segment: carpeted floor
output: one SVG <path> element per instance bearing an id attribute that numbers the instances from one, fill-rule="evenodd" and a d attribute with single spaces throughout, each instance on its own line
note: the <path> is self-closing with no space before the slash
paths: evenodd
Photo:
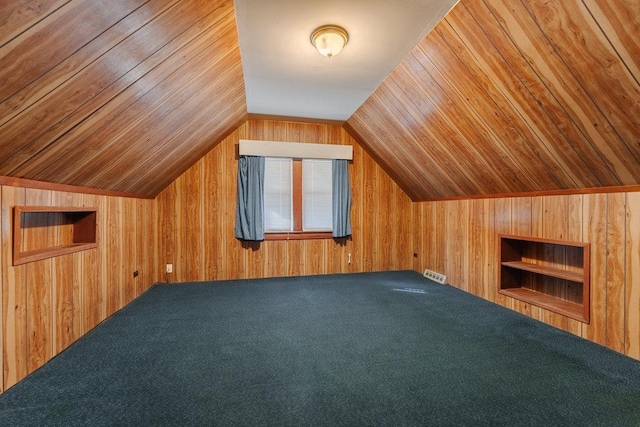
<path id="1" fill-rule="evenodd" d="M 430 282 L 414 271 L 167 285 L 157 285 L 0 397 L 0 426 L 85 425 L 243 425 L 325 425 L 366 426 L 376 425 L 631 426 L 640 426 L 640 363 L 618 354 L 452 288 Z"/>

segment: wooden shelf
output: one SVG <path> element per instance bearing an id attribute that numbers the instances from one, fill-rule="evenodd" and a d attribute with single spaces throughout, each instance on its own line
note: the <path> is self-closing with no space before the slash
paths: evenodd
<path id="1" fill-rule="evenodd" d="M 562 241 L 558 240 L 505 235 L 499 235 L 499 256 L 500 264 L 499 293 L 583 322 L 588 324 L 590 315 L 590 247 L 588 243 Z"/>
<path id="2" fill-rule="evenodd" d="M 510 289 L 501 289 L 499 293 L 542 308 L 561 314 L 574 319 L 582 321 L 584 320 L 583 311 L 583 305 L 578 303 L 562 300 L 544 293 L 534 291 L 527 288 L 512 288 Z"/>
<path id="3" fill-rule="evenodd" d="M 73 244 L 60 245 L 53 247 L 30 251 L 21 252 L 18 260 L 13 263 L 14 265 L 18 265 L 67 254 L 71 253 L 96 248 L 98 243 L 71 243 Z"/>
<path id="4" fill-rule="evenodd" d="M 96 226 L 97 208 L 75 207 L 26 206 L 14 206 L 13 237 L 13 265 L 18 265 L 85 250 L 96 248 Z"/>
<path id="5" fill-rule="evenodd" d="M 583 283 L 584 279 L 584 275 L 583 271 L 570 271 L 548 266 L 541 265 L 520 261 L 507 261 L 502 263 L 502 265 L 508 267 L 557 278 L 560 279 L 572 281 L 578 283 Z"/>

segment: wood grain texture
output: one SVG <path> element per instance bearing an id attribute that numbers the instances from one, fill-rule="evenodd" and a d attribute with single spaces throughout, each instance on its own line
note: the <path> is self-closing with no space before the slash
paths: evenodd
<path id="1" fill-rule="evenodd" d="M 28 373 L 32 372 L 52 357 L 53 342 L 52 338 L 53 313 L 51 305 L 52 293 L 52 259 L 48 259 L 27 264 L 27 356 L 27 369 Z M 26 189 L 26 205 L 44 206 L 51 204 L 51 193 L 46 191 Z M 37 232 L 31 233 L 28 238 L 38 241 L 48 242 L 54 229 L 47 227 L 38 227 Z M 37 246 L 36 242 L 28 246 Z"/>
<path id="2" fill-rule="evenodd" d="M 607 224 L 608 202 L 606 195 L 587 195 L 584 200 L 585 222 L 584 239 L 592 244 L 593 251 L 601 255 L 591 261 L 591 317 L 590 323 L 586 328 L 585 337 L 590 340 L 605 345 L 606 339 L 606 316 L 607 308 L 606 304 L 607 290 L 606 252 L 607 248 Z"/>
<path id="3" fill-rule="evenodd" d="M 168 8 L 171 4 L 161 4 L 157 2 L 148 2 L 126 16 L 126 17 L 104 31 L 100 36 L 93 39 L 71 55 L 65 58 L 58 58 L 60 62 L 41 76 L 12 95 L 0 105 L 0 114 L 3 118 L 3 123 L 15 117 L 38 102 L 40 98 L 53 96 L 56 86 L 73 78 L 78 78 L 77 74 L 81 73 L 118 44 L 127 39 L 128 35 L 128 29 L 143 25 Z M 43 24 L 47 23 L 46 19 Z"/>
<path id="4" fill-rule="evenodd" d="M 626 66 L 619 53 L 607 38 L 595 18 L 581 0 L 546 1 L 536 0 L 527 0 L 523 2 L 533 20 L 537 23 L 556 52 L 561 56 L 572 73 L 588 94 L 590 99 L 606 116 L 609 123 L 618 133 L 631 156 L 636 162 L 640 162 L 640 148 L 636 143 L 640 125 L 629 118 L 637 117 L 640 112 L 640 106 L 637 101 L 640 97 L 640 87 L 637 79 Z"/>
<path id="5" fill-rule="evenodd" d="M 504 0 L 462 0 L 415 48 L 350 118 L 344 126 L 414 201 L 458 198 L 496 194 L 511 194 L 636 185 L 640 182 L 640 165 L 637 140 L 640 93 L 638 58 L 640 54 L 636 38 L 638 3 L 630 0 L 610 5 L 597 1 L 561 0 L 530 0 L 519 2 Z"/>
<path id="6" fill-rule="evenodd" d="M 568 225 L 567 234 L 568 241 L 575 241 L 580 242 L 584 241 L 583 234 L 583 228 L 584 224 L 583 215 L 583 195 L 573 195 L 568 197 L 567 216 Z M 582 336 L 584 324 L 572 319 L 568 319 L 567 330 L 576 335 Z M 575 286 L 567 290 L 574 300 L 578 301 L 582 298 L 582 294 L 585 290 L 580 291 L 579 286 Z M 568 264 L 575 265 L 579 264 L 578 254 L 574 254 L 574 259 L 567 259 Z"/>
<path id="7" fill-rule="evenodd" d="M 625 279 L 626 223 L 627 208 L 626 203 L 626 193 L 613 193 L 608 196 L 607 223 L 607 256 L 606 260 L 607 278 L 607 292 L 606 296 L 607 316 L 606 322 L 607 326 L 606 345 L 619 352 L 624 352 L 625 346 L 625 333 L 624 329 L 625 317 L 625 302 L 628 284 Z"/>
<path id="8" fill-rule="evenodd" d="M 125 191 L 153 197 L 239 125 L 246 116 L 244 88 L 233 5 L 233 1 L 181 0 L 118 0 L 109 4 L 90 1 L 56 2 L 46 5 L 16 3 L 7 12 L 14 28 L 8 28 L 4 40 L 0 38 L 0 79 L 3 83 L 0 93 L 0 175 L 117 191 Z"/>
<path id="9" fill-rule="evenodd" d="M 36 1 L 30 0 L 17 0 L 15 1 L 6 1 L 0 3 L 0 39 L 6 43 L 27 29 L 33 26 L 53 11 L 63 6 L 72 0 L 40 0 Z"/>
<path id="10" fill-rule="evenodd" d="M 2 249 L 0 270 L 2 313 L 0 328 L 3 373 L 1 390 L 5 390 L 63 350 L 110 315 L 161 279 L 157 265 L 158 229 L 157 212 L 158 204 L 155 200 L 113 197 L 6 186 L 0 186 L 1 210 L 0 224 Z M 97 248 L 77 253 L 69 254 L 17 266 L 12 266 L 12 207 L 25 205 L 83 207 L 97 207 Z M 40 223 L 25 236 L 26 244 L 35 247 L 51 243 L 56 244 L 69 238 L 68 230 L 52 215 L 45 225 Z M 134 269 L 141 272 L 135 284 L 133 276 Z"/>
<path id="11" fill-rule="evenodd" d="M 638 143 L 640 106 L 640 44 L 637 40 L 639 5 L 633 0 L 606 3 L 598 0 L 463 0 L 420 42 L 344 125 L 346 130 L 412 200 L 427 200 L 640 185 L 640 147 Z M 17 0 L 0 4 L 0 161 L 0 175 L 74 185 L 154 197 L 246 120 L 245 90 L 232 0 L 201 0 L 31 1 Z M 367 264 L 385 254 L 373 247 L 360 261 Z M 392 242 L 388 253 L 394 252 L 398 242 Z"/>
<path id="12" fill-rule="evenodd" d="M 634 358 L 640 359 L 640 287 L 636 284 L 640 283 L 640 239 L 636 238 L 640 235 L 640 193 L 628 193 L 627 198 L 626 225 L 626 252 L 625 265 L 626 295 L 624 319 L 625 321 L 624 329 L 625 337 L 625 353 Z"/>
<path id="13" fill-rule="evenodd" d="M 2 345 L 3 361 L 3 381 L 4 389 L 8 388 L 27 375 L 27 290 L 25 284 L 27 283 L 26 266 L 24 265 L 11 268 L 12 260 L 11 224 L 12 206 L 25 204 L 26 192 L 25 188 L 1 187 L 2 193 L 2 267 L 2 283 L 3 305 L 2 323 L 3 339 Z"/>
<path id="14" fill-rule="evenodd" d="M 144 0 L 117 0 L 108 4 L 97 2 L 82 0 L 69 3 L 60 9 L 54 10 L 47 18 L 47 23 L 42 22 L 34 25 L 18 37 L 10 41 L 1 48 L 0 53 L 3 58 L 3 65 L 0 77 L 4 83 L 0 91 L 0 100 L 5 100 L 25 85 L 45 74 L 61 60 L 70 56 L 88 42 L 144 3 Z M 77 25 L 85 21 L 88 25 Z"/>
<path id="15" fill-rule="evenodd" d="M 158 226 L 167 236 L 166 242 L 161 243 L 162 265 L 170 263 L 174 264 L 174 273 L 168 277 L 173 281 L 250 278 L 403 269 L 412 269 L 413 243 L 411 233 L 411 201 L 394 182 L 343 129 L 335 125 L 257 120 L 249 120 L 212 150 L 159 195 Z M 233 228 L 235 223 L 237 162 L 236 149 L 239 139 L 340 144 L 354 145 L 354 159 L 350 167 L 353 193 L 352 218 L 353 237 L 345 241 L 315 240 L 265 241 L 258 244 L 242 243 L 233 237 Z M 351 265 L 346 262 L 351 253 Z"/>
<path id="16" fill-rule="evenodd" d="M 559 240 L 567 240 L 568 228 L 568 206 L 569 198 L 564 196 L 546 196 L 542 198 L 542 234 L 540 237 Z M 543 292 L 547 293 L 562 299 L 567 299 L 566 283 L 556 280 L 548 280 L 545 284 Z M 563 329 L 567 328 L 568 318 L 547 310 L 542 314 L 544 322 Z M 548 260 L 565 259 L 564 250 L 558 247 L 546 246 L 542 259 Z M 546 262 L 545 264 L 556 267 L 553 262 Z"/>
<path id="17" fill-rule="evenodd" d="M 70 254 L 72 255 L 55 257 L 51 259 L 52 267 L 52 311 L 54 320 L 53 325 L 53 341 L 52 354 L 57 354 L 68 346 L 81 336 L 81 290 L 78 282 L 75 278 L 80 270 L 78 265 L 81 258 L 79 254 Z M 53 193 L 51 203 L 57 206 L 73 206 L 74 202 L 72 194 Z M 55 233 L 60 230 L 51 230 Z"/>
<path id="18" fill-rule="evenodd" d="M 638 276 L 640 269 L 640 237 L 637 218 L 640 200 L 639 192 L 487 199 L 483 200 L 414 203 L 413 208 L 414 237 L 414 247 L 421 255 L 413 264 L 414 269 L 421 272 L 426 268 L 447 274 L 451 285 L 464 290 L 640 360 L 640 283 Z M 497 233 L 590 243 L 590 289 L 591 311 L 589 324 L 584 324 L 555 313 L 496 293 L 498 269 L 496 238 Z M 579 255 L 576 251 L 558 251 L 544 245 L 534 256 L 550 260 L 557 256 L 570 265 Z M 543 286 L 551 287 L 545 290 L 567 299 L 578 298 L 577 290 L 565 285 L 557 287 L 553 280 Z M 436 213 L 443 205 L 448 214 L 440 217 Z M 441 263 L 438 257 L 441 251 L 447 254 Z M 494 249 L 483 250 L 478 247 L 490 247 Z"/>

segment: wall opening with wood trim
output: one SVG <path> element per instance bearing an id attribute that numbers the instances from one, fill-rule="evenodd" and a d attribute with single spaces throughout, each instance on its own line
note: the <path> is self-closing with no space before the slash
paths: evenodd
<path id="1" fill-rule="evenodd" d="M 412 208 L 415 226 L 413 249 L 418 255 L 414 263 L 414 270 L 421 271 L 426 268 L 447 273 L 450 284 L 464 290 L 635 358 L 640 360 L 640 192 L 623 193 L 616 193 L 446 201 L 415 203 Z M 498 255 L 499 233 L 589 243 L 590 249 L 590 319 L 588 324 L 498 293 L 499 260 Z"/>
<path id="2" fill-rule="evenodd" d="M 0 336 L 1 344 L 0 361 L 4 371 L 0 379 L 0 392 L 5 390 L 48 361 L 109 316 L 121 308 L 161 279 L 157 274 L 157 210 L 155 200 L 107 196 L 7 186 L 0 185 L 1 214 L 0 219 L 1 240 L 0 271 L 0 305 L 2 309 Z M 15 206 L 45 206 L 96 208 L 96 246 L 83 251 L 53 256 L 13 266 L 13 219 Z M 65 231 L 66 222 L 52 217 L 46 217 L 47 225 L 60 223 L 61 227 L 33 227 L 22 237 L 24 248 L 40 248 L 47 242 L 58 242 L 62 237 L 56 234 Z"/>

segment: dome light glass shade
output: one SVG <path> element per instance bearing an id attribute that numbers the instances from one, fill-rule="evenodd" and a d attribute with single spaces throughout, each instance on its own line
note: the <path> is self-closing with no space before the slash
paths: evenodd
<path id="1" fill-rule="evenodd" d="M 311 42 L 316 48 L 320 54 L 329 58 L 339 54 L 342 49 L 348 42 L 348 34 L 344 28 L 334 25 L 325 25 L 315 29 L 311 35 Z"/>

